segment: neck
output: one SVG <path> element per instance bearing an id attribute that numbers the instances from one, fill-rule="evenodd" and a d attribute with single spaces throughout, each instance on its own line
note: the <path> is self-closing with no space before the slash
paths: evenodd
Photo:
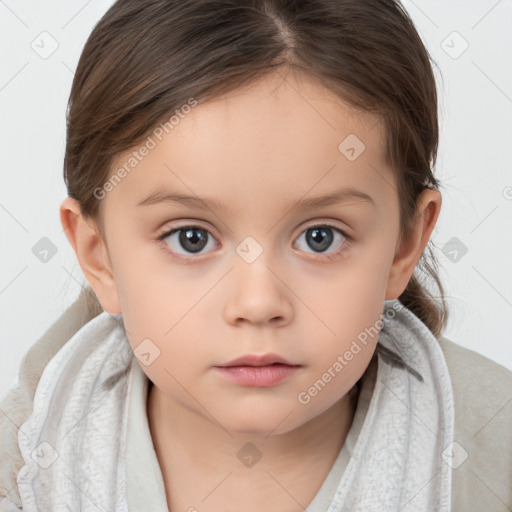
<path id="1" fill-rule="evenodd" d="M 226 510 L 226 502 L 235 510 L 296 511 L 299 503 L 305 509 L 317 493 L 340 452 L 352 423 L 358 398 L 348 393 L 324 412 L 296 429 L 280 435 L 251 435 L 228 432 L 216 423 L 169 398 L 153 385 L 149 391 L 147 410 L 150 429 L 165 485 L 169 510 L 194 510 L 193 506 L 206 511 Z M 203 501 L 210 507 L 205 507 Z"/>

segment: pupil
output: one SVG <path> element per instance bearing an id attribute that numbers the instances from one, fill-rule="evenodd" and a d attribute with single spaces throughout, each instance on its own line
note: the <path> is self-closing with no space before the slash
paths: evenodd
<path id="1" fill-rule="evenodd" d="M 313 228 L 307 231 L 311 233 L 311 238 L 314 244 L 317 244 L 321 247 L 316 247 L 310 244 L 312 248 L 321 252 L 325 251 L 331 244 L 333 239 L 333 236 L 330 229 L 321 227 L 322 228 Z"/>
<path id="2" fill-rule="evenodd" d="M 192 252 L 198 252 L 202 250 L 206 244 L 206 238 L 204 230 L 196 228 L 185 230 L 181 230 L 179 238 L 181 244 L 187 251 Z"/>

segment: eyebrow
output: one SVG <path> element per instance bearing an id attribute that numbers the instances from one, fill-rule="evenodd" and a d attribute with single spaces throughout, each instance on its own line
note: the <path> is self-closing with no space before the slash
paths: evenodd
<path id="1" fill-rule="evenodd" d="M 287 211 L 293 212 L 303 210 L 309 210 L 346 202 L 354 201 L 358 201 L 376 206 L 374 199 L 366 193 L 352 187 L 348 187 L 333 192 L 329 194 L 317 197 L 306 198 L 302 198 L 292 203 L 289 207 Z M 157 190 L 152 192 L 138 203 L 137 206 L 144 206 L 165 203 L 172 203 L 181 204 L 188 207 L 204 210 L 211 210 L 215 209 L 225 212 L 231 212 L 231 210 L 223 204 L 214 199 L 188 195 L 169 191 Z"/>

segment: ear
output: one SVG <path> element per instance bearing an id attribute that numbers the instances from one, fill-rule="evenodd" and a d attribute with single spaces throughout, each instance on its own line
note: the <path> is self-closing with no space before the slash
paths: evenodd
<path id="1" fill-rule="evenodd" d="M 60 220 L 69 241 L 75 252 L 81 268 L 84 274 L 98 298 L 104 310 L 112 314 L 121 314 L 121 308 L 107 247 L 102 239 L 94 222 L 89 219 L 85 219 L 81 212 L 80 206 L 76 200 L 68 196 L 60 205 Z"/>
<path id="2" fill-rule="evenodd" d="M 442 199 L 441 193 L 435 189 L 426 189 L 420 193 L 417 203 L 417 210 L 413 226 L 397 245 L 393 262 L 390 271 L 386 291 L 385 300 L 390 300 L 398 298 L 404 291 L 425 248 L 429 240 L 438 218 L 441 209 Z"/>

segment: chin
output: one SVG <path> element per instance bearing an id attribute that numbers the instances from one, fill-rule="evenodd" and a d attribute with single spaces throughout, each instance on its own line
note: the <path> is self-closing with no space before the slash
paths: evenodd
<path id="1" fill-rule="evenodd" d="M 287 410 L 281 407 L 273 410 L 261 411 L 254 410 L 248 411 L 241 408 L 237 409 L 235 417 L 231 416 L 224 421 L 223 425 L 231 432 L 239 435 L 264 437 L 285 434 L 300 426 L 296 424 L 297 419 L 291 408 Z"/>
<path id="2" fill-rule="evenodd" d="M 273 436 L 285 434 L 294 428 L 290 427 L 284 430 L 280 428 L 278 429 L 275 428 L 277 423 L 273 423 L 269 422 L 267 423 L 261 422 L 257 425 L 253 424 L 249 425 L 244 423 L 245 424 L 240 424 L 232 425 L 229 429 L 232 434 L 243 436 L 248 436 L 256 438 L 264 438 L 269 437 L 269 435 Z"/>

